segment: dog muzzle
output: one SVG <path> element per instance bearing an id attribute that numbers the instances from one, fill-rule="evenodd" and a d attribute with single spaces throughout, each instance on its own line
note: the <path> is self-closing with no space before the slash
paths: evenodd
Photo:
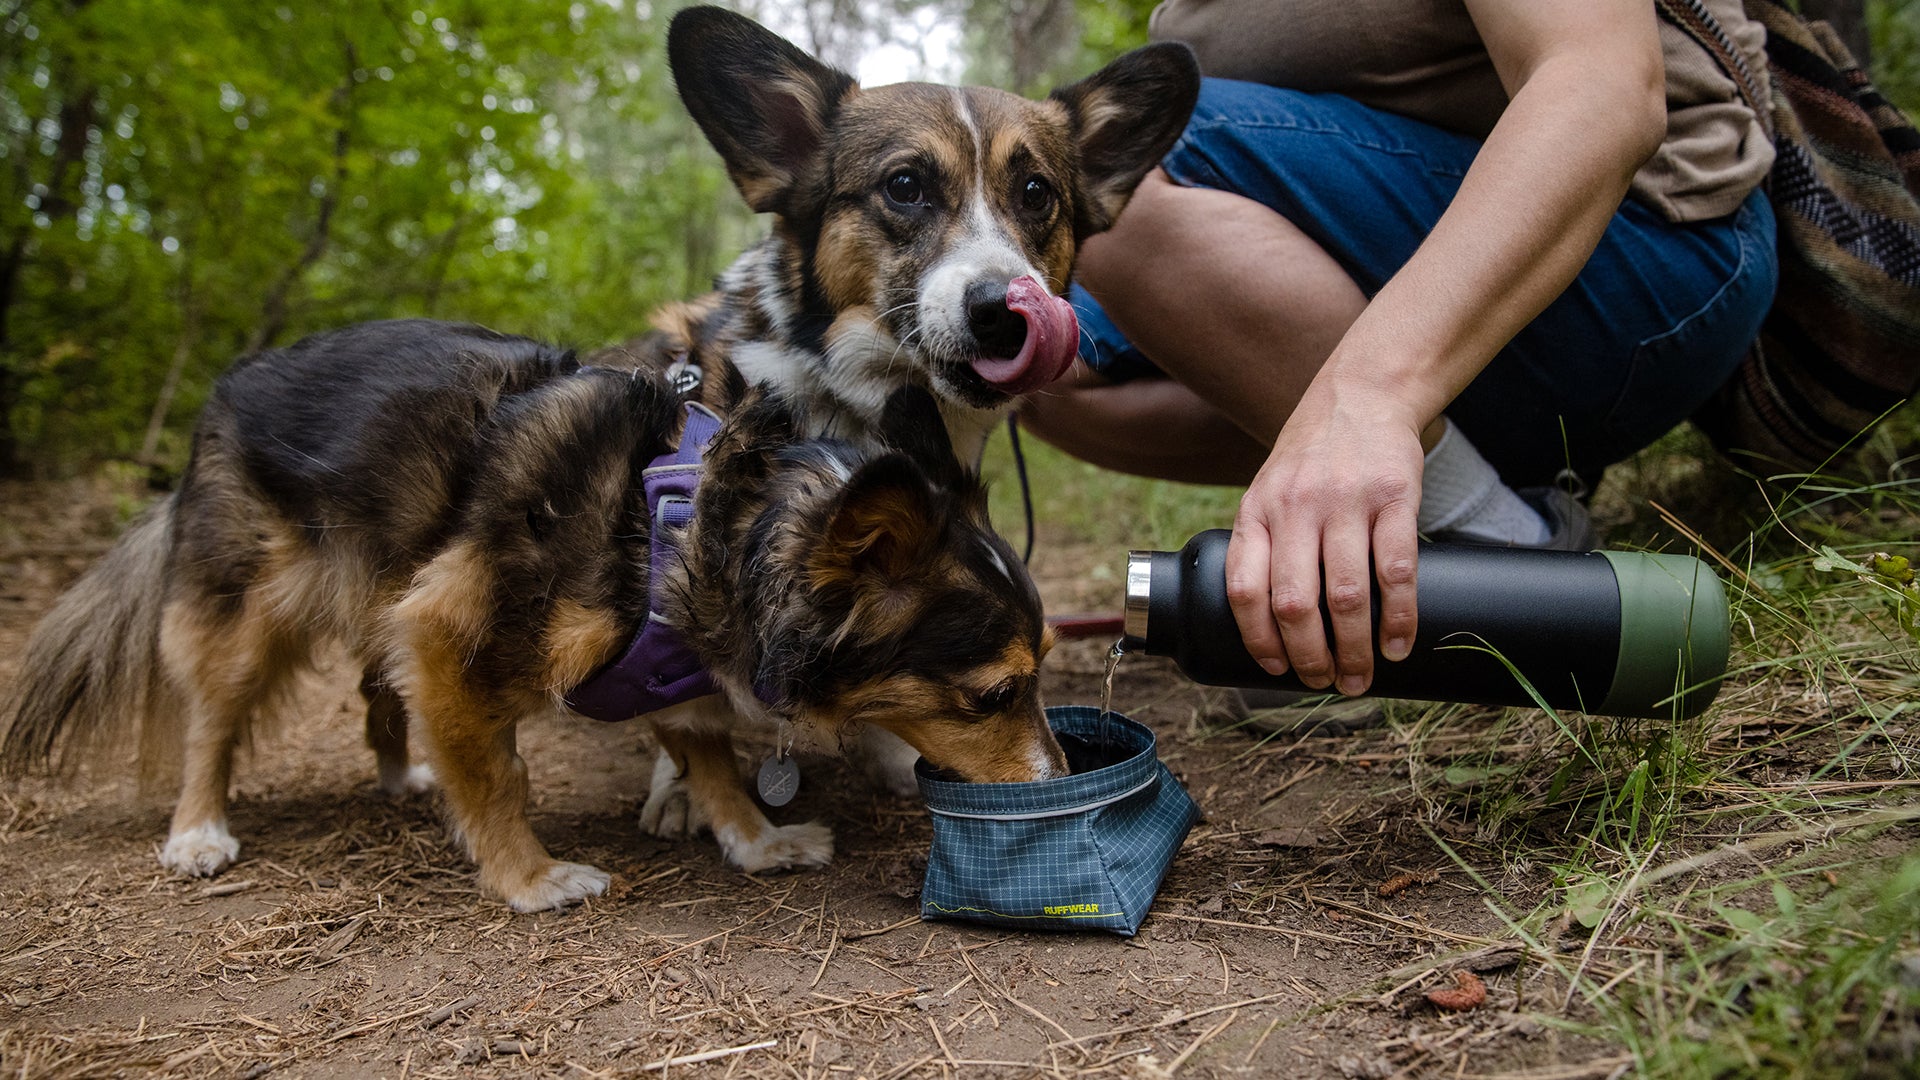
<path id="1" fill-rule="evenodd" d="M 1006 308 L 1026 321 L 1026 334 L 1018 351 L 1013 357 L 979 357 L 970 362 L 973 369 L 987 384 L 1008 395 L 1022 395 L 1054 382 L 1066 373 L 1077 353 L 1079 330 L 1075 313 L 1068 300 L 1054 295 L 1036 278 L 1024 275 L 1007 285 Z"/>

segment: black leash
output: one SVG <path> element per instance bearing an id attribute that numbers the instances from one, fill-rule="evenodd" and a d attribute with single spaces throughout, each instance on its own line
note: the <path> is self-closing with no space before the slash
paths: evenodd
<path id="1" fill-rule="evenodd" d="M 1123 619 L 1119 616 L 1098 615 L 1056 614 L 1047 616 L 1047 624 L 1060 636 L 1066 638 L 1097 637 L 1111 639 L 1123 633 Z M 1035 544 L 1035 518 L 1029 480 L 1016 417 L 1009 414 L 1008 425 L 1010 445 L 1020 485 L 1026 524 L 1025 552 L 1022 557 L 1023 563 L 1029 565 Z"/>
<path id="2" fill-rule="evenodd" d="M 1025 548 L 1022 557 L 1023 564 L 1029 564 L 1035 545 L 1035 518 L 1029 480 L 1020 438 L 1017 415 L 1009 413 L 1007 422 L 1012 454 L 1020 487 L 1025 518 Z"/>

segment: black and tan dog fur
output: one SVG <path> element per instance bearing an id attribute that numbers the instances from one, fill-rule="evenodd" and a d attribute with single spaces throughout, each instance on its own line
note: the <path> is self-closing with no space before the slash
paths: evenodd
<path id="1" fill-rule="evenodd" d="M 1113 224 L 1137 184 L 1180 136 L 1199 92 L 1198 66 L 1184 45 L 1164 44 L 1138 49 L 1039 102 L 991 88 L 910 83 L 866 88 L 744 17 L 713 7 L 691 7 L 674 17 L 668 51 L 679 92 L 750 207 L 773 218 L 770 233 L 723 274 L 714 293 L 655 312 L 650 333 L 629 345 L 615 362 L 703 372 L 699 397 L 724 413 L 749 386 L 802 405 L 810 433 L 871 443 L 885 400 L 900 386 L 918 385 L 934 393 L 958 460 L 977 467 L 988 435 L 1017 402 L 973 369 L 975 360 L 1018 350 L 1027 326 L 1003 302 L 1009 281 L 1029 274 L 1057 294 L 1066 290 L 1081 243 Z M 913 794 L 912 749 L 870 729 L 859 756 L 874 779 L 902 794 Z"/>
<path id="2" fill-rule="evenodd" d="M 233 752 L 322 642 L 341 642 L 365 667 L 369 734 L 389 783 L 406 774 L 405 716 L 419 725 L 455 829 L 478 864 L 483 887 L 523 911 L 601 893 L 608 878 L 596 868 L 553 860 L 526 823 L 527 772 L 514 747 L 518 721 L 560 709 L 562 694 L 623 649 L 648 610 L 649 522 L 639 471 L 676 440 L 682 410 L 657 372 L 581 369 L 568 352 L 475 328 L 405 320 L 347 328 L 245 360 L 223 377 L 201 418 L 184 481 L 63 597 L 32 638 L 15 692 L 2 762 L 10 773 L 114 744 L 134 726 L 157 762 L 184 748 L 184 781 L 161 862 L 186 875 L 216 874 L 238 855 L 225 814 Z M 790 405 L 749 395 L 715 440 L 666 610 L 726 692 L 654 717 L 670 773 L 657 779 L 647 810 L 659 831 L 707 825 L 738 864 L 754 869 L 825 861 L 832 841 L 820 825 L 771 826 L 742 788 L 730 741 L 741 714 L 836 734 L 850 724 L 877 724 L 917 745 L 931 760 L 975 780 L 1026 780 L 1065 769 L 1036 697 L 1037 665 L 1047 646 L 1038 596 L 986 522 L 979 484 L 954 464 L 930 398 L 907 391 L 882 410 L 879 449 L 804 437 Z"/>
<path id="3" fill-rule="evenodd" d="M 680 94 L 752 209 L 772 215 L 772 232 L 721 276 L 717 292 L 656 314 L 653 334 L 634 349 L 655 364 L 689 358 L 709 375 L 703 399 L 722 411 L 746 384 L 804 403 L 811 433 L 870 440 L 886 399 L 900 385 L 917 384 L 935 393 L 960 461 L 976 465 L 989 430 L 1015 403 L 970 366 L 979 358 L 1017 350 L 1026 324 L 990 297 L 1025 274 L 1064 294 L 1080 243 L 1111 225 L 1137 185 L 1182 132 L 1199 90 L 1197 67 L 1186 46 L 1165 43 L 1136 50 L 1039 102 L 990 88 L 906 83 L 867 89 L 744 17 L 713 7 L 691 7 L 674 17 L 668 50 Z"/>

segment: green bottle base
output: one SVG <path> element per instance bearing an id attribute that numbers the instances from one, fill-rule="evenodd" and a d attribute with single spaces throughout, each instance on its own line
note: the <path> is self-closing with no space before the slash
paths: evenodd
<path id="1" fill-rule="evenodd" d="M 1603 715 L 1688 717 L 1699 714 L 1716 697 L 1729 655 L 1730 633 L 1726 589 L 1717 574 L 1701 560 L 1690 556 L 1637 552 L 1601 551 L 1614 570 L 1621 596 L 1620 641 L 1615 673 L 1607 697 L 1594 711 Z"/>

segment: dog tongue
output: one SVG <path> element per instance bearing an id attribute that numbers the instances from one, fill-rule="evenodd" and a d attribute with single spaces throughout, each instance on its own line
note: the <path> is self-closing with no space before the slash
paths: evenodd
<path id="1" fill-rule="evenodd" d="M 1050 293 L 1041 282 L 1031 276 L 1024 276 L 1008 283 L 1007 307 L 1027 321 L 1027 333 L 1019 352 L 1011 358 L 979 357 L 972 361 L 972 367 L 987 383 L 1010 395 L 1023 394 L 1051 383 L 1066 373 L 1077 352 L 1079 331 L 1076 316 L 1069 302 Z"/>

